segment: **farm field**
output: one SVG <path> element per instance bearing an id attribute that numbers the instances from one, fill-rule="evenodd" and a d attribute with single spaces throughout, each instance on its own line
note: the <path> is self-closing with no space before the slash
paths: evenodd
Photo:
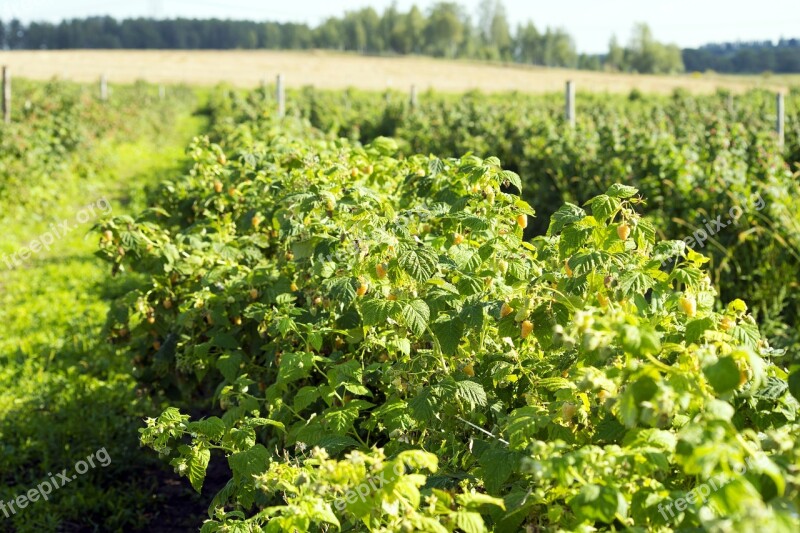
<path id="1" fill-rule="evenodd" d="M 753 89 L 748 80 L 669 78 L 593 74 L 602 94 L 580 94 L 574 128 L 563 118 L 563 72 L 544 71 L 533 94 L 508 94 L 507 79 L 466 94 L 456 80 L 474 65 L 453 63 L 435 92 L 402 69 L 382 71 L 375 64 L 442 64 L 431 60 L 355 59 L 312 89 L 305 80 L 324 71 L 290 72 L 291 54 L 212 54 L 177 80 L 168 71 L 186 53 L 126 53 L 118 71 L 98 70 L 111 52 L 70 56 L 47 52 L 14 66 L 21 53 L 1 53 L 19 76 L 48 79 L 48 68 L 62 68 L 86 83 L 18 80 L 11 124 L 0 125 L 0 198 L 5 234 L 0 250 L 0 531 L 425 531 L 437 532 L 598 531 L 797 531 L 800 526 L 800 322 L 800 216 L 794 206 L 800 193 L 800 91 L 787 91 L 785 143 L 776 140 L 774 89 Z M 6 516 L 4 508 L 63 468 L 76 472 L 74 480 Z M 291 81 L 282 118 L 273 86 L 251 89 L 263 74 L 280 71 Z M 122 84 L 140 77 L 153 82 L 232 83 L 212 88 L 171 86 L 163 98 L 152 83 Z M 386 94 L 385 71 L 398 89 L 415 82 L 421 90 L 413 107 L 405 90 Z M 96 80 L 101 71 L 113 80 L 110 100 L 98 100 Z M 363 67 L 375 72 L 351 90 L 347 78 Z M 503 69 L 521 85 L 538 70 Z M 144 58 L 157 56 L 159 67 L 142 75 Z M 77 464 L 91 457 L 100 464 L 83 474 Z M 67 235 L 55 230 L 66 222 L 76 225 Z"/>
<path id="2" fill-rule="evenodd" d="M 382 58 L 323 51 L 306 52 L 288 51 L 165 51 L 64 50 L 60 51 L 0 51 L 0 62 L 9 66 L 16 75 L 32 79 L 47 80 L 54 77 L 81 82 L 91 82 L 106 74 L 111 82 L 130 83 L 140 79 L 151 82 L 182 83 L 213 85 L 223 81 L 240 87 L 255 87 L 265 79 L 271 82 L 278 73 L 282 73 L 290 87 L 314 86 L 319 88 L 342 89 L 350 87 L 369 90 L 399 89 L 406 92 L 413 83 L 420 90 L 432 89 L 449 93 L 475 89 L 487 92 L 515 91 L 541 93 L 561 90 L 567 78 L 574 80 L 581 91 L 627 93 L 634 89 L 650 93 L 668 94 L 679 87 L 694 93 L 713 93 L 719 87 L 739 92 L 754 88 L 783 88 L 799 80 L 798 76 L 725 76 L 713 74 L 669 76 L 618 74 L 514 65 L 493 65 L 479 62 L 443 60 L 421 57 Z"/>

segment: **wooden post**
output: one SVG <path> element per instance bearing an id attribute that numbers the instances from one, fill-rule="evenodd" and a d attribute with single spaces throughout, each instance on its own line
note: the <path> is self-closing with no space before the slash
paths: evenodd
<path id="1" fill-rule="evenodd" d="M 785 137 L 785 101 L 783 92 L 778 92 L 776 98 L 777 117 L 776 124 L 776 131 L 778 139 L 778 145 L 781 149 L 784 147 Z"/>
<path id="2" fill-rule="evenodd" d="M 566 81 L 565 108 L 565 117 L 570 127 L 574 127 L 576 122 L 575 107 L 575 87 L 573 81 Z"/>
<path id="3" fill-rule="evenodd" d="M 2 97 L 2 104 L 3 118 L 5 123 L 11 123 L 11 75 L 8 66 L 2 66 L 2 82 L 3 86 Z"/>
<path id="4" fill-rule="evenodd" d="M 410 90 L 410 107 L 413 109 L 417 107 L 417 92 L 416 85 L 412 84 Z"/>
<path id="5" fill-rule="evenodd" d="M 278 117 L 283 118 L 285 115 L 285 96 L 284 83 L 282 74 L 278 74 L 276 81 L 276 95 L 278 108 L 277 111 Z"/>
<path id="6" fill-rule="evenodd" d="M 100 79 L 100 101 L 108 101 L 108 90 L 107 75 L 103 74 Z"/>

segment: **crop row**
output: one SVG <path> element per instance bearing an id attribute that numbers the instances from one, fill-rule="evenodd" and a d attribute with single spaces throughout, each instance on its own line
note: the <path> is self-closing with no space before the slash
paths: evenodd
<path id="1" fill-rule="evenodd" d="M 257 93 L 245 99 L 222 92 L 211 102 L 213 141 L 199 137 L 188 150 L 194 162 L 186 174 L 162 185 L 139 217 L 115 217 L 99 227 L 101 254 L 119 271 L 142 273 L 148 283 L 119 300 L 108 315 L 111 340 L 130 346 L 143 388 L 172 398 L 176 406 L 148 421 L 141 440 L 165 456 L 200 491 L 210 462 L 226 462 L 232 476 L 215 496 L 203 531 L 241 530 L 464 531 L 638 527 L 659 530 L 690 528 L 790 531 L 798 526 L 797 385 L 740 298 L 721 305 L 705 266 L 707 259 L 678 240 L 661 240 L 656 229 L 666 219 L 656 207 L 654 221 L 639 214 L 647 203 L 634 186 L 609 183 L 582 207 L 568 202 L 538 218 L 529 201 L 544 192 L 525 193 L 535 175 L 506 170 L 497 157 L 412 155 L 410 147 L 380 136 L 365 145 L 326 134 L 297 119 L 274 120 Z M 401 124 L 424 121 L 418 139 L 448 126 L 434 113 L 401 117 Z M 581 136 L 553 132 L 544 151 Z M 641 134 L 619 139 L 622 154 Z M 473 104 L 441 104 L 444 114 Z M 544 230 L 529 238 L 534 219 Z M 630 177 L 616 171 L 609 180 Z"/>

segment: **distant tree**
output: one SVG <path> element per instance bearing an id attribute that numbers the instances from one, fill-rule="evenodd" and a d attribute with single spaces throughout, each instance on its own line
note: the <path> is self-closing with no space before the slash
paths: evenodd
<path id="1" fill-rule="evenodd" d="M 480 44 L 477 49 L 482 56 L 492 59 L 510 59 L 512 54 L 512 37 L 504 6 L 500 0 L 483 0 L 479 5 L 477 27 Z"/>
<path id="2" fill-rule="evenodd" d="M 313 41 L 313 35 L 310 29 L 306 24 L 287 23 L 282 26 L 282 32 L 281 47 L 285 49 L 292 49 L 299 50 L 311 48 Z"/>
<path id="3" fill-rule="evenodd" d="M 415 4 L 410 10 L 405 19 L 406 38 L 411 42 L 411 52 L 419 54 L 425 49 L 425 31 L 427 24 L 426 18 Z"/>
<path id="4" fill-rule="evenodd" d="M 629 70 L 641 73 L 674 73 L 683 71 L 684 67 L 680 49 L 675 45 L 665 45 L 655 41 L 651 30 L 646 23 L 637 23 L 634 27 L 630 43 L 624 54 L 624 63 Z"/>
<path id="5" fill-rule="evenodd" d="M 398 53 L 398 50 L 396 49 L 394 40 L 395 30 L 400 23 L 402 18 L 397 9 L 396 2 L 393 2 L 382 14 L 380 22 L 381 31 L 384 41 L 384 51 Z"/>
<path id="6" fill-rule="evenodd" d="M 551 29 L 549 27 L 543 37 L 543 63 L 545 66 L 558 67 L 576 67 L 578 58 L 574 43 L 570 35 L 561 29 Z"/>
<path id="7" fill-rule="evenodd" d="M 529 21 L 523 26 L 518 26 L 514 45 L 514 59 L 520 62 L 525 63 L 541 64 L 543 62 L 542 45 L 542 37 L 533 23 Z"/>
<path id="8" fill-rule="evenodd" d="M 340 20 L 336 18 L 327 18 L 314 32 L 314 42 L 316 47 L 327 49 L 339 49 L 344 48 L 343 26 Z"/>
<path id="9" fill-rule="evenodd" d="M 590 54 L 580 54 L 578 60 L 578 68 L 584 70 L 601 70 L 603 65 L 601 56 Z"/>
<path id="10" fill-rule="evenodd" d="M 17 19 L 13 19 L 9 24 L 6 42 L 7 47 L 12 50 L 25 48 L 24 37 L 24 28 L 21 22 Z"/>
<path id="11" fill-rule="evenodd" d="M 394 2 L 381 13 L 370 7 L 326 19 L 314 28 L 305 24 L 211 19 L 184 19 L 157 20 L 141 18 L 118 21 L 110 17 L 92 17 L 62 21 L 56 24 L 41 22 L 21 23 L 18 19 L 0 23 L 0 49 L 124 48 L 137 49 L 305 49 L 313 47 L 379 54 L 428 54 L 443 57 L 487 58 L 558 67 L 601 68 L 614 71 L 634 71 L 646 73 L 673 73 L 685 70 L 753 73 L 770 70 L 779 73 L 800 72 L 800 39 L 782 39 L 774 43 L 769 41 L 711 44 L 695 49 L 680 50 L 676 45 L 667 45 L 657 42 L 647 24 L 636 24 L 627 47 L 622 47 L 614 36 L 604 57 L 577 53 L 573 39 L 565 30 L 548 28 L 542 33 L 531 20 L 518 25 L 512 33 L 502 0 L 480 0 L 474 21 L 457 2 L 444 0 L 434 4 L 425 14 L 415 5 L 403 14 Z"/>
<path id="12" fill-rule="evenodd" d="M 427 49 L 432 55 L 442 57 L 455 57 L 458 50 L 464 39 L 464 26 L 459 5 L 453 2 L 439 2 L 431 7 L 425 30 L 425 38 Z"/>
<path id="13" fill-rule="evenodd" d="M 625 51 L 619 44 L 616 36 L 613 35 L 609 43 L 609 51 L 605 61 L 605 65 L 608 70 L 617 71 L 621 71 L 626 69 L 625 60 Z"/>
<path id="14" fill-rule="evenodd" d="M 384 35 L 381 26 L 381 19 L 377 13 L 372 7 L 368 7 L 359 11 L 357 15 L 362 21 L 363 28 L 366 34 L 366 50 L 371 53 L 381 53 L 384 49 Z"/>
<path id="15" fill-rule="evenodd" d="M 282 48 L 283 41 L 281 24 L 273 22 L 268 22 L 263 25 L 260 39 L 263 43 L 263 47 L 269 49 L 278 49 Z"/>

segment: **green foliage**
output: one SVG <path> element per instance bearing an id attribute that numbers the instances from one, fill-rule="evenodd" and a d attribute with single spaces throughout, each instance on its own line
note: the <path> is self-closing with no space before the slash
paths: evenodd
<path id="1" fill-rule="evenodd" d="M 222 95 L 212 102 L 215 142 L 199 137 L 188 150 L 194 162 L 188 174 L 165 183 L 153 198 L 153 207 L 134 217 L 116 217 L 97 229 L 113 235 L 98 252 L 116 268 L 143 274 L 150 283 L 120 299 L 109 317 L 109 329 L 126 331 L 141 383 L 154 391 L 175 394 L 179 405 L 148 421 L 141 442 L 160 452 L 196 488 L 202 487 L 205 465 L 227 461 L 231 478 L 214 498 L 204 530 L 509 531 L 531 528 L 577 530 L 593 528 L 676 529 L 734 527 L 745 531 L 769 522 L 776 530 L 796 530 L 798 493 L 796 436 L 798 402 L 791 394 L 786 371 L 771 360 L 774 353 L 740 300 L 722 309 L 703 266 L 708 260 L 679 241 L 657 241 L 655 226 L 637 212 L 644 202 L 633 185 L 610 185 L 581 206 L 566 204 L 550 219 L 548 233 L 525 241 L 521 221 L 534 210 L 515 193 L 524 185 L 495 158 L 405 155 L 384 139 L 365 145 L 324 136 L 297 120 L 276 121 L 250 112 L 252 103 Z M 666 519 L 659 510 L 713 477 L 721 490 Z M 209 415 L 199 419 L 184 414 L 189 407 Z M 751 458 L 745 473 L 735 473 Z"/>
<path id="2" fill-rule="evenodd" d="M 743 297 L 773 345 L 793 351 L 799 344 L 800 297 L 794 288 L 800 261 L 800 217 L 791 206 L 800 193 L 796 177 L 800 162 L 800 130 L 787 129 L 786 151 L 778 150 L 774 136 L 774 94 L 756 91 L 736 98 L 733 106 L 721 95 L 699 97 L 677 94 L 670 98 L 647 97 L 633 101 L 623 97 L 598 96 L 582 93 L 578 101 L 578 127 L 566 132 L 563 123 L 563 97 L 490 96 L 475 94 L 456 100 L 433 94 L 424 94 L 415 110 L 408 110 L 395 98 L 387 104 L 375 97 L 359 94 L 344 95 L 312 91 L 297 96 L 293 113 L 309 118 L 316 127 L 366 142 L 382 134 L 402 139 L 401 154 L 432 153 L 449 157 L 471 152 L 481 157 L 495 156 L 524 179 L 523 197 L 540 215 L 532 221 L 525 235 L 543 234 L 553 212 L 566 202 L 581 206 L 621 179 L 641 190 L 648 203 L 648 212 L 661 239 L 686 240 L 691 248 L 701 249 L 694 232 L 715 230 L 702 244 L 702 252 L 710 258 L 709 273 L 724 302 Z M 241 99 L 240 111 L 256 117 L 265 103 L 251 94 L 246 102 Z M 796 95 L 787 97 L 787 124 L 799 124 Z"/>

